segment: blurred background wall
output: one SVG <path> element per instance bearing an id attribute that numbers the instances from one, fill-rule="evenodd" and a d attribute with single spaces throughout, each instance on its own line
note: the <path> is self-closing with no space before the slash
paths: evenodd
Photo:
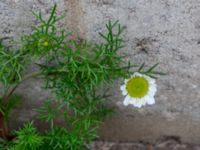
<path id="1" fill-rule="evenodd" d="M 139 141 L 154 142 L 165 137 L 175 137 L 185 142 L 200 143 L 200 0 L 0 0 L 0 36 L 5 38 L 4 42 L 10 44 L 13 39 L 18 40 L 20 36 L 31 32 L 33 27 L 36 23 L 31 11 L 40 11 L 47 17 L 53 4 L 57 2 L 58 8 L 58 15 L 65 14 L 64 20 L 60 22 L 59 26 L 74 32 L 74 35 L 78 35 L 82 38 L 95 41 L 101 41 L 97 33 L 105 31 L 105 23 L 109 20 L 119 20 L 119 22 L 127 27 L 124 36 L 127 47 L 121 51 L 128 54 L 127 61 L 129 60 L 133 63 L 144 63 L 151 64 L 160 63 L 160 70 L 167 72 L 167 75 L 157 80 L 158 90 L 156 97 L 156 104 L 152 106 L 146 106 L 140 109 L 134 108 L 130 106 L 126 107 L 122 105 L 123 99 L 119 88 L 123 81 L 116 81 L 111 88 L 112 100 L 113 105 L 117 107 L 118 111 L 113 118 L 107 120 L 99 131 L 100 139 L 119 141 Z M 23 95 L 24 101 L 21 107 L 14 111 L 13 116 L 15 116 L 11 123 L 12 127 L 16 127 L 29 119 L 34 118 L 37 114 L 30 109 L 37 107 L 48 97 L 49 93 L 43 91 L 41 81 L 37 79 L 32 79 L 23 84 L 17 92 Z M 38 127 L 45 126 L 43 123 L 38 123 Z M 34 67 L 30 67 L 30 71 L 34 69 Z"/>

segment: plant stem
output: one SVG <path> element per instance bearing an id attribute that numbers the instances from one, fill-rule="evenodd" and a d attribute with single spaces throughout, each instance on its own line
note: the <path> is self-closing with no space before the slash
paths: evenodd
<path id="1" fill-rule="evenodd" d="M 51 129 L 53 129 L 54 125 L 54 121 L 55 120 L 51 119 Z"/>
<path id="2" fill-rule="evenodd" d="M 3 103 L 6 104 L 8 103 L 10 97 L 14 92 L 19 85 L 26 80 L 30 79 L 31 78 L 35 77 L 41 74 L 41 73 L 39 70 L 38 72 L 34 72 L 26 75 L 24 77 L 20 82 L 15 84 L 15 85 L 8 89 L 6 93 L 3 97 Z"/>
<path id="3" fill-rule="evenodd" d="M 9 88 L 8 89 L 4 96 L 3 97 L 3 104 L 5 107 L 8 103 L 10 98 L 18 86 L 24 81 L 37 76 L 41 74 L 41 73 L 39 70 L 38 72 L 34 72 L 26 75 L 24 77 L 20 82 L 16 83 L 12 86 Z M 0 121 L 1 121 L 0 123 L 2 127 L 0 128 L 2 129 L 1 134 L 3 135 L 0 135 L 4 138 L 7 138 L 9 135 L 8 124 L 3 115 L 1 113 L 0 115 Z"/>
<path id="4" fill-rule="evenodd" d="M 4 117 L 2 113 L 0 113 L 0 137 L 4 139 L 8 138 L 7 137 L 7 130 L 5 126 L 5 121 Z"/>

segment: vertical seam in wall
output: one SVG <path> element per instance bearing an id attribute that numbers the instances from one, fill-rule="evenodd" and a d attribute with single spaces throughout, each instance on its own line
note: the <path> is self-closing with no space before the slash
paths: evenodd
<path id="1" fill-rule="evenodd" d="M 67 12 L 67 16 L 66 21 L 67 21 L 66 23 L 68 28 L 73 32 L 75 37 L 85 38 L 87 29 L 85 22 L 84 16 L 84 12 L 82 2 L 82 0 L 67 0 L 65 1 Z"/>

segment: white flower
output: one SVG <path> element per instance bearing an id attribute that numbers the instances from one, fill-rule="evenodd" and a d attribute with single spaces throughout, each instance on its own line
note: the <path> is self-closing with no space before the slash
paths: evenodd
<path id="1" fill-rule="evenodd" d="M 148 76 L 138 73 L 134 73 L 129 79 L 125 79 L 125 83 L 120 88 L 122 92 L 122 93 L 125 97 L 123 104 L 126 106 L 130 104 L 131 104 L 136 107 L 140 108 L 145 105 L 147 104 L 151 105 L 155 103 L 155 101 L 154 97 L 157 90 L 156 86 L 155 79 L 151 78 Z"/>

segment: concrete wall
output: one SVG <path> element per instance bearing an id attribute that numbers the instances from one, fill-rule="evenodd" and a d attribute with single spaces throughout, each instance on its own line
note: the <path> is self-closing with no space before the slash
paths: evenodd
<path id="1" fill-rule="evenodd" d="M 200 91 L 199 93 L 200 82 L 200 0 L 54 0 L 0 0 L 0 33 L 9 39 L 31 31 L 31 26 L 35 22 L 29 10 L 40 10 L 47 14 L 54 1 L 58 3 L 59 13 L 66 12 L 66 17 L 64 21 L 61 25 L 75 32 L 84 38 L 98 40 L 97 33 L 104 30 L 104 25 L 109 19 L 114 20 L 119 20 L 121 24 L 126 25 L 127 29 L 124 36 L 128 46 L 122 51 L 131 55 L 127 59 L 134 63 L 140 63 L 145 62 L 148 64 L 160 63 L 160 69 L 169 73 L 167 76 L 161 78 L 157 81 L 158 87 L 158 92 L 156 96 L 156 104 L 139 109 L 131 107 L 124 107 L 122 104 L 123 98 L 120 93 L 119 87 L 122 82 L 118 81 L 113 85 L 112 98 L 113 104 L 117 106 L 119 112 L 112 119 L 107 120 L 99 132 L 102 139 L 122 141 L 139 141 L 154 142 L 165 137 L 172 136 L 180 139 L 185 142 L 200 143 Z M 48 93 L 44 93 L 40 87 L 40 81 L 37 80 L 33 83 L 28 82 L 21 86 L 21 90 L 17 91 L 24 95 L 25 99 L 24 106 L 18 113 L 21 117 L 14 121 L 16 124 L 36 115 L 30 111 L 31 107 L 39 105 L 40 102 L 47 97 Z"/>

